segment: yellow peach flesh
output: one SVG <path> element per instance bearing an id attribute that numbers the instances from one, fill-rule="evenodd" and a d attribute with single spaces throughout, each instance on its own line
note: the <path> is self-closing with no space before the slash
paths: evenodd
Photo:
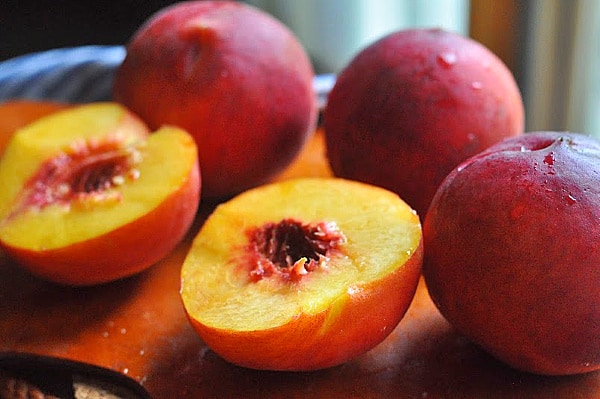
<path id="1" fill-rule="evenodd" d="M 421 240 L 420 225 L 417 215 L 396 195 L 384 190 L 338 179 L 313 179 L 307 178 L 265 186 L 245 193 L 233 200 L 219 206 L 209 218 L 194 241 L 182 268 L 182 297 L 188 313 L 199 323 L 221 330 L 246 331 L 265 330 L 283 325 L 302 314 L 317 314 L 336 304 L 343 304 L 344 298 L 360 292 L 360 288 L 385 277 L 404 265 L 418 248 Z M 267 278 L 254 282 L 249 281 L 247 272 L 249 268 L 240 267 L 235 257 L 246 244 L 245 230 L 271 222 L 276 223 L 285 218 L 292 218 L 311 223 L 326 221 L 335 222 L 347 241 L 325 266 L 310 273 L 297 282 L 283 282 L 279 279 Z M 335 311 L 330 311 L 328 317 L 335 317 Z"/>
<path id="2" fill-rule="evenodd" d="M 100 236 L 138 219 L 157 207 L 186 181 L 196 161 L 195 145 L 191 137 L 179 129 L 166 127 L 148 136 L 146 130 L 132 127 L 125 119 L 129 116 L 123 108 L 112 104 L 102 103 L 82 107 L 75 112 L 65 111 L 47 117 L 17 132 L 0 163 L 0 180 L 4 184 L 0 195 L 0 240 L 7 246 L 37 251 L 59 248 Z M 135 165 L 135 178 L 126 178 L 124 184 L 110 188 L 116 195 L 93 196 L 66 204 L 52 204 L 42 207 L 28 206 L 16 212 L 24 184 L 33 176 L 43 163 L 61 154 L 69 153 L 73 146 L 82 146 L 82 140 L 89 143 L 95 141 L 118 140 L 118 147 L 138 153 L 139 161 Z"/>

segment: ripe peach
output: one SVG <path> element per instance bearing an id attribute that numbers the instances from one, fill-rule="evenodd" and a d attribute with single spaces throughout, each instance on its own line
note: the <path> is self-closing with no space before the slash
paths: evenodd
<path id="1" fill-rule="evenodd" d="M 508 139 L 469 159 L 453 170 L 439 187 L 424 221 L 424 239 L 425 247 L 424 276 L 432 298 L 442 313 L 456 328 L 495 356 L 516 368 L 534 373 L 554 375 L 580 373 L 600 369 L 600 248 L 597 242 L 600 232 L 600 143 L 589 137 L 574 133 L 535 132 L 516 138 Z"/>
<path id="2" fill-rule="evenodd" d="M 3 152 L 8 142 L 16 130 L 42 117 L 70 106 L 67 104 L 56 102 L 36 100 L 10 100 L 0 104 L 0 156 Z"/>
<path id="3" fill-rule="evenodd" d="M 328 159 L 334 175 L 378 185 L 396 192 L 423 217 L 438 186 L 446 175 L 462 161 L 504 138 L 522 133 L 524 128 L 524 113 L 521 95 L 511 72 L 496 56 L 479 43 L 454 33 L 432 29 L 411 29 L 392 33 L 366 47 L 341 72 L 330 94 L 324 116 L 324 123 Z"/>
<path id="4" fill-rule="evenodd" d="M 116 103 L 96 103 L 56 112 L 22 128 L 12 138 L 0 163 L 0 242 L 8 254 L 33 274 L 62 284 L 85 285 L 101 283 L 128 276 L 143 270 L 163 257 L 182 239 L 192 222 L 198 206 L 200 182 L 195 143 L 190 135 L 178 128 L 165 127 L 150 135 L 145 125 L 134 115 Z"/>
<path id="5" fill-rule="evenodd" d="M 190 322 L 207 345 L 228 361 L 248 368 L 279 370 L 313 370 L 337 365 L 371 349 L 389 335 L 403 316 L 412 300 L 419 280 L 422 259 L 421 226 L 416 213 L 395 194 L 380 188 L 346 180 L 329 178 L 299 178 L 282 181 L 250 190 L 217 207 L 197 235 L 183 264 L 181 296 Z"/>
<path id="6" fill-rule="evenodd" d="M 134 35 L 128 45 L 126 58 L 116 73 L 113 89 L 114 98 L 131 109 L 153 128 L 166 123 L 180 126 L 192 134 L 197 142 L 203 177 L 203 196 L 210 198 L 223 198 L 266 181 L 290 164 L 297 155 L 313 130 L 316 119 L 316 97 L 312 88 L 313 69 L 305 50 L 288 28 L 264 12 L 245 4 L 231 1 L 190 1 L 170 6 L 151 17 Z"/>

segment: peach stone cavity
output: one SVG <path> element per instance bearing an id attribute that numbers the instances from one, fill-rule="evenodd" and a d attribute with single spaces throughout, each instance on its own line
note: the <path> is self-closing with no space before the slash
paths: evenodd
<path id="1" fill-rule="evenodd" d="M 111 136 L 102 141 L 96 140 L 85 140 L 77 141 L 64 152 L 58 154 L 42 164 L 35 175 L 25 184 L 20 204 L 13 213 L 29 208 L 43 208 L 51 204 L 59 204 L 67 207 L 74 203 L 89 200 L 96 202 L 107 201 L 120 201 L 122 197 L 119 191 L 110 189 L 123 185 L 127 180 L 136 180 L 139 176 L 139 170 L 134 167 L 141 161 L 141 152 L 134 146 L 123 147 L 119 137 Z"/>
<path id="2" fill-rule="evenodd" d="M 240 262 L 247 260 L 250 270 L 249 274 L 252 281 L 256 281 L 273 276 L 277 276 L 286 281 L 298 281 L 304 276 L 318 268 L 326 267 L 326 264 L 333 252 L 339 252 L 339 248 L 346 240 L 335 222 L 302 223 L 301 221 L 291 218 L 286 218 L 277 223 L 271 222 L 247 231 L 248 238 L 247 257 Z"/>

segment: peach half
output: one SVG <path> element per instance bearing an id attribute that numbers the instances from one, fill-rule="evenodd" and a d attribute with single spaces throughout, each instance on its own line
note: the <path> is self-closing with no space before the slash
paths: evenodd
<path id="1" fill-rule="evenodd" d="M 94 103 L 60 111 L 39 119 L 16 132 L 9 143 L 0 164 L 0 242 L 7 254 L 32 273 L 48 280 L 69 285 L 89 285 L 107 282 L 140 272 L 165 256 L 181 240 L 193 221 L 199 203 L 200 179 L 196 147 L 192 137 L 180 128 L 164 127 L 152 134 L 134 114 L 116 103 Z"/>
<path id="2" fill-rule="evenodd" d="M 415 212 L 394 193 L 368 184 L 333 178 L 297 178 L 269 184 L 245 192 L 218 206 L 196 236 L 182 267 L 181 296 L 191 324 L 209 347 L 228 362 L 255 369 L 299 371 L 322 369 L 340 364 L 368 351 L 387 337 L 403 317 L 412 300 L 419 280 L 423 254 L 421 225 Z"/>

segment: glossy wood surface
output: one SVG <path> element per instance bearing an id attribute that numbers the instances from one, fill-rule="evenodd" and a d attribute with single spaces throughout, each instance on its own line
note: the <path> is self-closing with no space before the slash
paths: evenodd
<path id="1" fill-rule="evenodd" d="M 526 374 L 511 369 L 495 360 L 454 331 L 434 308 L 422 281 L 410 309 L 395 331 L 381 344 L 366 354 L 346 364 L 330 369 L 307 373 L 269 372 L 244 369 L 227 363 L 206 347 L 187 322 L 179 296 L 179 271 L 191 239 L 213 207 L 203 204 L 196 223 L 186 240 L 168 257 L 142 274 L 125 280 L 90 288 L 72 288 L 57 286 L 32 277 L 4 258 L 0 258 L 0 350 L 14 350 L 53 355 L 109 367 L 137 380 L 156 398 L 455 398 L 600 398 L 600 373 L 563 377 L 545 377 Z M 322 134 L 316 134 L 299 158 L 280 178 L 331 175 L 325 163 Z"/>

